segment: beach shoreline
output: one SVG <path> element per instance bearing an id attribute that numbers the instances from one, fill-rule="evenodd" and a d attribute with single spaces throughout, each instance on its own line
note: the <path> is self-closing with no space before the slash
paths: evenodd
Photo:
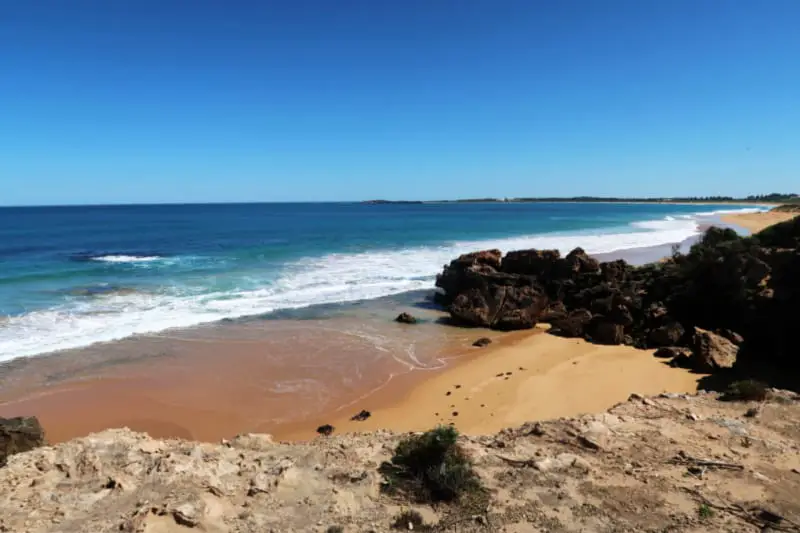
<path id="1" fill-rule="evenodd" d="M 0 416 L 38 415 L 55 443 L 111 427 L 126 426 L 158 436 L 214 441 L 244 432 L 265 432 L 285 440 L 305 440 L 315 437 L 317 425 L 331 424 L 340 432 L 388 429 L 399 431 L 421 430 L 439 424 L 453 424 L 467 434 L 485 434 L 525 422 L 602 411 L 633 393 L 694 392 L 703 376 L 672 367 L 652 356 L 652 351 L 623 346 L 601 346 L 550 335 L 541 328 L 510 333 L 449 327 L 436 323 L 445 313 L 387 302 L 373 304 L 364 314 L 374 330 L 354 341 L 350 332 L 331 342 L 332 332 L 354 331 L 365 319 L 359 315 L 322 321 L 289 319 L 206 325 L 165 334 L 139 336 L 79 350 L 22 360 L 15 364 L 31 372 L 0 372 L 5 387 L 0 395 Z M 768 212 L 722 215 L 721 221 L 753 232 L 794 216 L 790 213 Z M 422 324 L 400 328 L 390 320 L 401 310 L 425 317 Z M 383 359 L 369 355 L 380 350 L 369 337 L 402 339 Z M 635 251 L 634 256 L 654 261 L 653 254 L 665 255 L 665 246 Z M 487 348 L 473 348 L 471 342 L 486 335 L 495 341 Z M 272 390 L 280 380 L 300 391 L 295 394 Z M 321 357 L 339 368 L 321 366 L 311 354 L 322 349 Z M 350 418 L 363 409 L 372 413 L 367 420 L 353 422 Z"/>
<path id="2" fill-rule="evenodd" d="M 723 222 L 742 228 L 752 233 L 756 233 L 763 230 L 772 225 L 792 219 L 799 214 L 796 213 L 771 210 L 766 212 L 730 214 L 724 214 L 720 217 Z"/>

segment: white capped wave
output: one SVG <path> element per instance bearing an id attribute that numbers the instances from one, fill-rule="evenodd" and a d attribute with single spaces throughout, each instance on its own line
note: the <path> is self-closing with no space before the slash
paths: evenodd
<path id="1" fill-rule="evenodd" d="M 453 242 L 441 245 L 358 253 L 343 253 L 307 258 L 285 265 L 279 275 L 264 281 L 262 288 L 246 290 L 241 289 L 201 293 L 175 289 L 162 293 L 115 294 L 99 299 L 73 301 L 63 306 L 10 317 L 0 325 L 0 361 L 68 349 L 176 328 L 183 328 L 230 318 L 258 315 L 278 310 L 369 299 L 433 287 L 435 276 L 445 264 L 460 254 L 482 249 L 496 248 L 506 251 L 530 248 L 557 249 L 566 253 L 579 245 L 591 254 L 678 243 L 699 234 L 698 215 L 689 217 L 675 216 L 657 220 L 636 222 L 627 227 L 592 233 L 545 234 L 497 239 Z M 155 256 L 103 256 L 108 262 L 155 261 L 162 258 Z"/>
<path id="2" fill-rule="evenodd" d="M 115 263 L 140 263 L 158 261 L 164 258 L 160 256 L 147 256 L 125 255 L 102 255 L 104 256 L 93 257 L 89 259 L 92 261 Z"/>

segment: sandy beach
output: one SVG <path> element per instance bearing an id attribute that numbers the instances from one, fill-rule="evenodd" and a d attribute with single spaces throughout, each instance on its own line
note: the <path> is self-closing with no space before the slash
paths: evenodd
<path id="1" fill-rule="evenodd" d="M 467 434 L 486 434 L 521 423 L 602 411 L 636 393 L 689 392 L 696 390 L 702 375 L 671 367 L 648 351 L 625 346 L 601 346 L 549 335 L 544 328 L 508 333 L 445 326 L 437 323 L 444 313 L 429 308 L 398 305 L 389 301 L 371 301 L 331 317 L 310 320 L 284 319 L 215 325 L 123 340 L 41 358 L 26 358 L 0 368 L 0 416 L 37 415 L 54 443 L 111 427 L 129 427 L 159 437 L 178 437 L 212 441 L 247 432 L 272 433 L 277 439 L 304 440 L 315 438 L 318 425 L 333 424 L 337 433 L 387 429 L 399 431 L 423 430 L 439 424 L 452 424 Z M 795 215 L 789 213 L 769 212 L 724 216 L 724 222 L 755 232 Z M 424 318 L 415 326 L 396 325 L 391 319 L 403 310 Z M 495 341 L 486 348 L 471 347 L 473 341 L 487 335 Z M 372 413 L 367 420 L 353 422 L 350 418 L 363 409 Z"/>
<path id="2" fill-rule="evenodd" d="M 772 225 L 794 218 L 798 213 L 774 211 L 768 211 L 766 212 L 754 213 L 732 214 L 724 215 L 720 218 L 726 223 L 741 227 L 752 233 L 756 233 Z"/>
<path id="3" fill-rule="evenodd" d="M 665 392 L 694 392 L 703 375 L 667 366 L 667 361 L 653 357 L 654 350 L 640 350 L 625 346 L 599 346 L 577 339 L 565 339 L 548 334 L 545 327 L 538 327 L 532 332 L 521 332 L 503 336 L 487 348 L 474 348 L 472 354 L 457 360 L 450 366 L 418 382 L 405 395 L 396 387 L 389 387 L 363 400 L 349 411 L 327 419 L 322 416 L 317 420 L 334 425 L 339 433 L 381 429 L 404 431 L 425 430 L 440 424 L 453 424 L 462 432 L 473 435 L 488 434 L 529 421 L 544 420 L 602 411 L 628 398 L 631 393 L 654 394 Z M 311 438 L 314 433 L 306 428 L 283 435 L 291 439 Z M 349 418 L 361 408 L 371 410 L 372 416 L 365 421 L 354 421 Z"/>

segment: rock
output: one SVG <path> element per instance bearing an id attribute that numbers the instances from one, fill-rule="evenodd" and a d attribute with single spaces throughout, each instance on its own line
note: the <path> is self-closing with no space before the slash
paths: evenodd
<path id="1" fill-rule="evenodd" d="M 589 463 L 579 455 L 567 453 L 562 453 L 553 457 L 549 457 L 538 460 L 533 463 L 534 467 L 538 470 L 545 473 L 550 472 L 561 471 L 571 469 L 576 469 L 584 473 L 588 473 L 590 469 Z"/>
<path id="2" fill-rule="evenodd" d="M 689 353 L 683 353 L 676 356 L 669 362 L 670 367 L 679 368 L 689 369 L 693 368 L 693 360 L 691 352 Z"/>
<path id="3" fill-rule="evenodd" d="M 506 273 L 515 274 L 527 275 L 539 277 L 549 277 L 555 272 L 559 265 L 560 259 L 560 254 L 558 250 L 541 250 L 531 249 L 525 250 L 508 252 L 502 261 L 501 270 Z"/>
<path id="4" fill-rule="evenodd" d="M 670 322 L 666 324 L 650 331 L 648 338 L 649 342 L 654 346 L 673 346 L 679 343 L 685 332 L 684 328 L 677 322 Z"/>
<path id="5" fill-rule="evenodd" d="M 567 317 L 568 313 L 567 309 L 563 302 L 559 301 L 555 301 L 550 303 L 539 318 L 539 322 L 550 323 Z"/>
<path id="6" fill-rule="evenodd" d="M 18 417 L 14 418 L 0 418 L 0 467 L 6 464 L 8 456 L 28 451 L 45 444 L 44 432 L 36 417 Z"/>
<path id="7" fill-rule="evenodd" d="M 417 319 L 413 316 L 408 313 L 404 312 L 398 315 L 394 320 L 399 323 L 410 324 L 417 324 Z"/>
<path id="8" fill-rule="evenodd" d="M 714 333 L 696 327 L 693 342 L 692 367 L 699 371 L 710 372 L 722 369 L 728 369 L 732 368 L 736 361 L 739 348 L 733 343 L 727 339 Z"/>
<path id="9" fill-rule="evenodd" d="M 719 329 L 715 331 L 719 335 L 725 338 L 733 343 L 738 346 L 741 346 L 744 342 L 743 337 L 734 331 L 727 329 Z"/>
<path id="10" fill-rule="evenodd" d="M 579 309 L 571 312 L 566 318 L 554 322 L 550 331 L 553 334 L 565 337 L 574 338 L 583 337 L 587 326 L 591 322 L 592 318 L 591 312 L 585 309 Z"/>
<path id="11" fill-rule="evenodd" d="M 583 249 L 578 247 L 574 249 L 565 257 L 564 262 L 567 266 L 567 270 L 575 274 L 586 273 L 594 273 L 600 271 L 600 264 L 597 260 L 590 257 Z"/>
<path id="12" fill-rule="evenodd" d="M 457 321 L 465 324 L 503 330 L 530 329 L 537 323 L 538 318 L 547 305 L 547 297 L 531 277 L 515 276 L 501 273 L 487 274 L 471 273 L 464 278 L 464 288 L 454 299 L 449 309 L 452 317 Z"/>
<path id="13" fill-rule="evenodd" d="M 482 337 L 475 341 L 472 345 L 472 346 L 477 347 L 483 347 L 487 346 L 492 343 L 491 339 L 487 337 Z"/>
<path id="14" fill-rule="evenodd" d="M 318 434 L 322 435 L 327 436 L 331 435 L 334 431 L 335 429 L 333 426 L 329 424 L 324 424 L 326 425 L 319 426 L 316 430 Z"/>
<path id="15" fill-rule="evenodd" d="M 691 353 L 691 349 L 683 347 L 673 346 L 666 347 L 662 347 L 656 350 L 654 354 L 655 357 L 671 359 L 684 356 L 688 357 Z"/>
<path id="16" fill-rule="evenodd" d="M 594 342 L 607 345 L 616 345 L 623 344 L 625 340 L 624 329 L 622 325 L 613 323 L 601 317 L 595 320 L 590 327 L 590 339 Z"/>
<path id="17" fill-rule="evenodd" d="M 463 255 L 454 260 L 450 264 L 445 266 L 443 272 L 437 276 L 436 286 L 444 290 L 444 294 L 436 293 L 435 298 L 440 305 L 449 306 L 458 293 L 462 291 L 467 283 L 467 278 L 471 275 L 496 273 L 500 268 L 502 253 L 498 250 L 487 250 Z"/>
<path id="18" fill-rule="evenodd" d="M 583 430 L 578 437 L 579 443 L 585 447 L 596 450 L 603 450 L 609 448 L 611 432 L 607 425 L 598 421 L 591 421 Z"/>
<path id="19" fill-rule="evenodd" d="M 361 411 L 352 417 L 351 416 L 351 421 L 362 421 L 367 420 L 371 415 L 370 411 L 362 410 Z"/>

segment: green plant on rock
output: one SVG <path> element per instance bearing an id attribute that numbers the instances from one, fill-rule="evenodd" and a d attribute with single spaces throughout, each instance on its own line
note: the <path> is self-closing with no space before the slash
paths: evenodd
<path id="1" fill-rule="evenodd" d="M 457 442 L 458 432 L 454 427 L 441 426 L 421 434 L 408 437 L 399 443 L 390 463 L 384 463 L 380 469 L 386 478 L 384 489 L 389 492 L 402 492 L 412 495 L 420 502 L 454 501 L 466 494 L 483 491 L 479 478 L 474 471 L 470 460 Z"/>

